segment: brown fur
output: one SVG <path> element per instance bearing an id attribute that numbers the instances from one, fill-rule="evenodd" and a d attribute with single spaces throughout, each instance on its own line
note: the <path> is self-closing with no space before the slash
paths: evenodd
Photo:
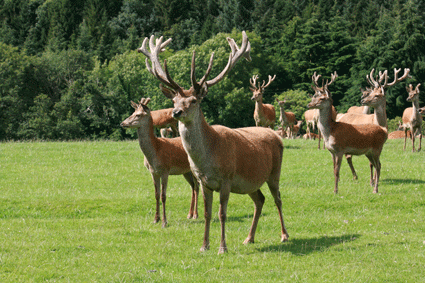
<path id="1" fill-rule="evenodd" d="M 405 137 L 405 132 L 400 130 L 396 131 L 394 131 L 388 134 L 388 139 L 400 139 Z M 407 131 L 407 135 L 410 139 L 411 137 L 411 131 L 409 131 L 411 130 Z"/>
<path id="2" fill-rule="evenodd" d="M 407 101 L 412 102 L 412 107 L 406 108 L 403 113 L 402 119 L 403 125 L 405 132 L 405 136 L 404 151 L 406 147 L 407 133 L 409 128 L 413 134 L 411 135 L 412 145 L 412 151 L 415 152 L 415 136 L 419 134 L 419 146 L 418 151 L 422 150 L 421 149 L 422 131 L 422 117 L 421 110 L 419 107 L 419 88 L 420 84 L 418 84 L 415 89 L 410 83 L 409 88 L 406 88 L 409 94 Z"/>
<path id="3" fill-rule="evenodd" d="M 317 108 L 320 112 L 319 121 L 318 125 L 324 138 L 326 148 L 331 152 L 333 158 L 334 168 L 335 184 L 334 193 L 338 192 L 339 173 L 343 154 L 358 155 L 366 155 L 372 165 L 376 170 L 375 178 L 371 179 L 371 183 L 374 187 L 374 193 L 378 193 L 378 187 L 381 165 L 379 158 L 384 144 L 388 136 L 386 128 L 376 125 L 355 125 L 339 122 L 335 122 L 332 117 L 332 101 L 331 96 L 327 88 L 328 83 L 321 88 L 317 87 L 313 87 L 315 90 L 315 94 L 308 106 L 310 108 Z M 337 75 L 335 74 L 331 83 Z"/>
<path id="4" fill-rule="evenodd" d="M 257 127 L 261 126 L 262 127 L 269 127 L 274 130 L 274 126 L 276 118 L 275 109 L 273 105 L 269 104 L 263 104 L 263 97 L 264 89 L 273 81 L 275 77 L 269 76 L 269 81 L 266 86 L 264 81 L 262 86 L 257 87 L 256 82 L 258 75 L 257 75 L 250 79 L 251 88 L 249 89 L 254 93 L 251 99 L 255 101 L 254 119 Z"/>
<path id="5" fill-rule="evenodd" d="M 277 101 L 280 108 L 280 116 L 279 120 L 281 123 L 282 128 L 286 130 L 288 135 L 288 138 L 292 138 L 293 134 L 293 126 L 294 126 L 296 122 L 296 118 L 294 113 L 292 112 L 285 112 L 284 108 L 285 100 L 281 101 L 276 98 L 276 102 Z"/>
<path id="6" fill-rule="evenodd" d="M 350 113 L 363 114 L 370 114 L 370 107 L 368 106 L 353 106 L 349 108 L 346 113 Z"/>
<path id="7" fill-rule="evenodd" d="M 145 157 L 144 164 L 146 168 L 150 171 L 154 183 L 156 202 L 156 211 L 154 223 L 160 221 L 160 200 L 162 201 L 163 209 L 162 227 L 166 227 L 167 223 L 165 204 L 166 204 L 166 192 L 169 175 L 179 175 L 183 174 L 186 179 L 192 188 L 192 198 L 188 218 L 198 218 L 197 203 L 199 187 L 191 171 L 187 155 L 183 147 L 181 138 L 179 137 L 169 139 L 167 138 L 158 138 L 154 135 L 152 113 L 146 105 L 150 99 L 143 99 L 139 105 L 132 103 L 135 110 L 133 114 L 122 122 L 121 126 L 125 128 L 137 128 L 140 147 Z"/>
<path id="8" fill-rule="evenodd" d="M 177 137 L 178 135 L 178 121 L 172 117 L 172 112 L 173 108 L 166 108 L 168 109 L 163 109 L 152 111 L 151 112 L 152 119 L 153 121 L 153 125 L 154 127 L 159 129 L 168 128 L 170 127 L 172 131 L 172 137 Z M 164 138 L 165 136 L 160 135 Z"/>

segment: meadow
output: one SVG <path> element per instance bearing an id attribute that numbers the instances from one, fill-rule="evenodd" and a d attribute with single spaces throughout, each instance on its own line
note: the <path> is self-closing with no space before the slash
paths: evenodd
<path id="1" fill-rule="evenodd" d="M 369 163 L 364 156 L 352 158 L 360 179 L 353 180 L 347 162 L 343 161 L 338 195 L 333 194 L 334 181 L 331 156 L 327 150 L 317 150 L 317 141 L 284 140 L 285 146 L 280 186 L 285 224 L 290 236 L 289 241 L 281 244 L 278 214 L 267 185 L 261 189 L 267 199 L 259 223 L 254 244 L 242 245 L 251 224 L 254 207 L 249 196 L 232 194 L 229 201 L 226 228 L 228 254 L 217 255 L 220 237 L 220 228 L 218 218 L 218 194 L 214 195 L 213 218 L 211 229 L 211 250 L 200 253 L 204 229 L 203 202 L 199 197 L 199 218 L 194 220 L 185 219 L 189 210 L 191 189 L 182 176 L 172 176 L 169 181 L 167 196 L 168 227 L 162 229 L 160 223 L 153 224 L 155 209 L 154 189 L 150 175 L 143 165 L 143 156 L 136 141 L 110 142 L 0 142 L 0 282 L 283 282 L 424 282 L 425 258 L 425 173 L 424 152 L 411 153 L 411 145 L 403 152 L 403 140 L 388 140 L 381 155 L 382 171 L 378 194 L 373 194 L 369 182 Z"/>

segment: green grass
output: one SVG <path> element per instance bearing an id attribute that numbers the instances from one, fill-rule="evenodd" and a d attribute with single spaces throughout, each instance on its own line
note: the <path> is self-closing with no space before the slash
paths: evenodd
<path id="1" fill-rule="evenodd" d="M 382 170 L 379 194 L 373 194 L 369 182 L 369 164 L 365 157 L 354 157 L 353 162 L 360 179 L 354 182 L 345 160 L 342 166 L 339 193 L 334 196 L 331 154 L 326 150 L 317 150 L 317 141 L 285 140 L 284 161 L 280 183 L 285 223 L 290 235 L 289 242 L 281 243 L 278 214 L 266 185 L 262 190 L 267 198 L 256 234 L 256 244 L 243 245 L 252 220 L 253 204 L 248 196 L 232 194 L 229 201 L 226 233 L 229 252 L 218 256 L 220 228 L 218 218 L 218 195 L 215 194 L 211 232 L 211 249 L 203 253 L 199 252 L 203 236 L 203 202 L 200 196 L 200 219 L 187 221 L 191 190 L 182 176 L 171 176 L 167 196 L 168 228 L 161 228 L 161 223 L 153 224 L 155 208 L 154 191 L 150 175 L 143 165 L 143 158 L 136 141 L 118 142 L 46 142 L 0 143 L 0 282 L 238 282 L 424 282 L 425 258 L 425 173 L 424 152 L 414 153 L 402 150 L 403 140 L 388 140 L 381 157 Z"/>

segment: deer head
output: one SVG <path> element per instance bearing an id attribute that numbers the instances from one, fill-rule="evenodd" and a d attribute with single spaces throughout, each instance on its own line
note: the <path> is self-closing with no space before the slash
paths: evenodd
<path id="1" fill-rule="evenodd" d="M 243 30 L 242 35 L 242 44 L 240 49 L 232 38 L 226 38 L 229 44 L 231 49 L 227 65 L 214 79 L 207 80 L 212 68 L 214 53 L 212 53 L 207 70 L 203 77 L 198 82 L 195 73 L 195 50 L 193 53 L 191 67 L 191 81 L 192 85 L 190 89 L 185 90 L 173 81 L 168 71 L 166 62 L 165 60 L 163 69 L 158 58 L 159 53 L 162 52 L 171 39 L 164 42 L 161 36 L 154 45 L 154 35 L 149 40 L 150 53 L 147 49 L 148 38 L 144 38 L 142 46 L 137 50 L 147 56 L 146 63 L 148 70 L 162 83 L 160 86 L 163 93 L 166 97 L 173 100 L 174 104 L 173 117 L 183 122 L 188 121 L 192 119 L 193 113 L 200 110 L 200 103 L 208 92 L 208 88 L 216 84 L 221 81 L 242 57 L 249 61 L 251 60 L 250 54 L 250 44 L 246 34 Z M 148 60 L 152 61 L 150 65 Z"/>
<path id="2" fill-rule="evenodd" d="M 256 82 L 258 78 L 258 75 L 254 75 L 251 79 L 250 77 L 250 89 L 252 93 L 253 91 L 253 95 L 251 99 L 255 101 L 262 101 L 264 91 L 270 84 L 275 79 L 276 75 L 273 76 L 273 77 L 269 75 L 268 78 L 269 79 L 267 85 L 263 79 L 263 82 L 261 86 L 260 87 L 260 83 L 258 83 L 258 88 Z"/>
<path id="3" fill-rule="evenodd" d="M 315 93 L 312 98 L 312 101 L 308 104 L 308 108 L 314 108 L 319 109 L 324 108 L 325 104 L 329 104 L 328 103 L 332 104 L 332 96 L 328 89 L 329 85 L 331 85 L 335 80 L 338 76 L 336 72 L 335 70 L 335 72 L 331 74 L 331 81 L 327 80 L 325 84 L 323 80 L 322 81 L 322 86 L 320 87 L 318 83 L 318 81 L 321 75 L 316 75 L 315 71 L 312 77 L 312 80 L 314 84 L 312 87 L 315 92 Z"/>
<path id="4" fill-rule="evenodd" d="M 412 102 L 417 95 L 418 97 L 420 90 L 419 92 L 419 88 L 421 84 L 419 84 L 421 83 L 417 84 L 416 89 L 415 87 L 414 89 L 412 84 L 409 84 L 409 87 L 406 87 L 407 93 L 408 91 L 408 96 L 407 100 L 408 102 Z"/>
<path id="5" fill-rule="evenodd" d="M 150 98 L 142 98 L 139 104 L 136 103 L 132 101 L 131 102 L 132 107 L 135 109 L 134 113 L 126 119 L 121 123 L 121 127 L 126 128 L 138 128 L 144 126 L 148 126 L 149 119 L 150 115 L 150 110 L 147 106 L 150 100 Z"/>

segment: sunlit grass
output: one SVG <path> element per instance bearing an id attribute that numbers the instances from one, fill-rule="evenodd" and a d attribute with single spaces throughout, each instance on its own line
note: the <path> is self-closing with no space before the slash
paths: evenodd
<path id="1" fill-rule="evenodd" d="M 283 203 L 284 218 L 290 237 L 288 242 L 280 243 L 278 214 L 272 198 L 266 186 L 262 188 L 266 201 L 256 234 L 256 244 L 242 245 L 252 221 L 253 205 L 249 196 L 232 194 L 229 201 L 226 233 L 229 252 L 224 255 L 217 255 L 220 237 L 220 227 L 218 219 L 218 197 L 215 193 L 211 231 L 211 250 L 204 253 L 199 252 L 204 230 L 202 197 L 200 197 L 200 218 L 196 220 L 185 219 L 189 209 L 191 189 L 182 176 L 172 176 L 169 181 L 167 204 L 168 228 L 161 228 L 161 224 L 153 224 L 155 199 L 151 177 L 143 165 L 143 158 L 136 141 L 116 142 L 0 143 L 0 282 L 39 282 L 43 281 L 78 282 L 223 282 L 246 281 L 253 282 L 421 282 L 425 266 L 425 239 L 424 210 L 425 176 L 424 153 L 403 152 L 401 140 L 388 140 L 381 157 L 382 171 L 379 194 L 373 194 L 369 182 L 369 163 L 364 156 L 352 158 L 360 179 L 354 181 L 345 160 L 342 166 L 338 196 L 333 194 L 334 180 L 330 153 L 326 150 L 317 150 L 317 141 L 284 140 L 285 147 L 280 186 Z"/>

